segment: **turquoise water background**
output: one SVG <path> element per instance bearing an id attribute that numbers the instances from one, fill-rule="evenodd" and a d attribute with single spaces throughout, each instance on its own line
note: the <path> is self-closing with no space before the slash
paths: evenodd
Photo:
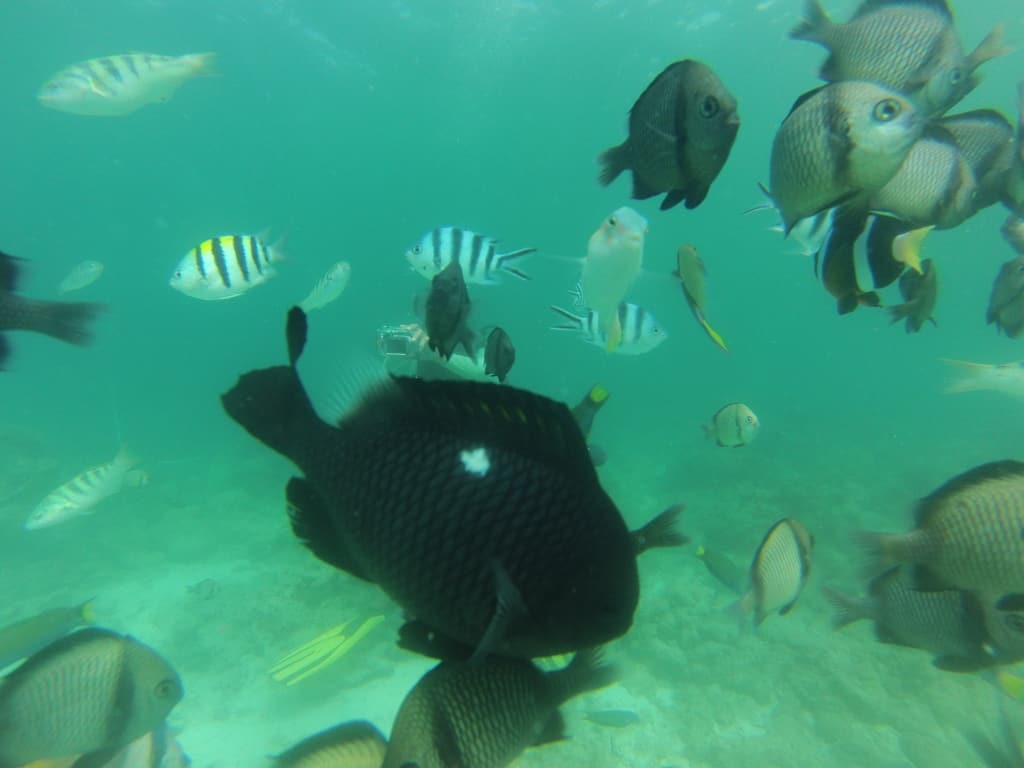
<path id="1" fill-rule="evenodd" d="M 55 299 L 57 282 L 83 258 L 105 263 L 103 279 L 77 296 L 109 304 L 91 347 L 79 350 L 34 335 L 12 334 L 11 370 L 0 376 L 0 426 L 32 434 L 61 467 L 59 481 L 112 456 L 122 440 L 146 462 L 152 484 L 108 501 L 94 516 L 35 533 L 20 528 L 31 506 L 0 509 L 0 622 L 96 594 L 99 616 L 167 651 L 186 677 L 182 740 L 199 766 L 233 764 L 202 759 L 207 706 L 196 701 L 203 677 L 236 660 L 250 682 L 282 651 L 322 630 L 355 601 L 394 614 L 382 597 L 321 565 L 299 548 L 287 527 L 281 498 L 290 467 L 241 432 L 222 412 L 218 397 L 244 370 L 284 361 L 283 316 L 335 260 L 351 261 L 353 280 L 341 300 L 311 316 L 311 377 L 338 369 L 354 347 L 371 351 L 377 326 L 413 320 L 412 299 L 428 283 L 410 271 L 402 254 L 425 230 L 451 223 L 501 238 L 504 247 L 538 247 L 521 265 L 534 279 L 473 288 L 474 324 L 505 326 L 519 351 L 510 382 L 573 403 L 596 381 L 613 393 L 593 433 L 610 456 L 601 478 L 633 526 L 675 501 L 686 501 L 685 530 L 746 560 L 773 520 L 794 515 L 817 535 L 814 582 L 794 615 L 769 621 L 760 636 L 725 641 L 727 599 L 689 555 L 655 553 L 644 560 L 645 597 L 623 664 L 655 665 L 643 622 L 681 628 L 669 645 L 684 657 L 700 658 L 714 632 L 719 655 L 705 653 L 698 689 L 710 697 L 745 655 L 756 675 L 735 682 L 736 689 L 765 687 L 791 638 L 811 637 L 823 653 L 855 648 L 816 671 L 881 678 L 904 672 L 955 692 L 954 712 L 992 708 L 991 687 L 944 680 L 923 654 L 880 647 L 865 629 L 832 636 L 820 583 L 856 590 L 859 556 L 848 537 L 857 528 L 903 529 L 912 503 L 951 476 L 985 461 L 1020 457 L 1020 404 L 998 393 L 943 394 L 949 376 L 940 357 L 999 363 L 1022 358 L 1020 343 L 997 335 L 983 320 L 992 278 L 1012 253 L 998 232 L 1006 211 L 988 208 L 954 231 L 932 234 L 924 247 L 940 271 L 937 324 L 912 337 L 870 308 L 841 318 L 804 257 L 770 230 L 771 214 L 742 212 L 759 203 L 773 134 L 796 96 L 815 85 L 823 48 L 786 39 L 801 10 L 801 2 L 413 2 L 10 0 L 0 5 L 0 137 L 0 250 L 29 260 L 23 294 Z M 680 57 L 709 63 L 738 99 L 742 125 L 730 159 L 701 208 L 659 212 L 657 199 L 630 202 L 627 176 L 605 189 L 596 183 L 598 153 L 625 138 L 626 111 L 655 74 Z M 613 356 L 549 329 L 552 303 L 567 306 L 588 238 L 607 213 L 626 203 L 649 218 L 644 273 L 628 297 L 656 314 L 671 338 L 643 358 Z M 90 118 L 45 110 L 34 95 L 49 75 L 76 61 L 133 50 L 169 55 L 216 51 L 218 75 L 188 82 L 171 101 L 121 118 Z M 180 257 L 208 236 L 267 230 L 286 238 L 287 259 L 274 281 L 230 302 L 201 302 L 172 291 L 167 282 Z M 694 243 L 708 266 L 709 318 L 731 347 L 722 354 L 697 327 L 671 274 L 678 244 Z M 1017 1 L 958 3 L 958 30 L 968 51 L 1000 20 L 1013 44 L 1024 45 L 1024 16 Z M 994 106 L 1015 120 L 1016 83 L 1024 78 L 1024 52 L 986 63 L 982 85 L 953 111 Z M 763 423 L 757 442 L 742 450 L 716 449 L 700 428 L 719 407 L 734 400 L 748 403 Z M 694 765 L 743 765 L 745 752 L 716 748 L 686 711 L 676 712 L 682 725 L 657 732 Z M 202 577 L 252 569 L 216 612 L 189 602 L 184 587 Z M 795 713 L 772 765 L 807 765 L 818 736 Z M 848 720 L 853 742 L 886 765 L 927 764 L 899 761 Z M 218 646 L 208 629 L 227 610 L 248 630 Z M 573 746 L 608 762 L 607 735 L 574 734 Z M 914 693 L 885 690 L 872 704 L 880 711 L 912 707 Z M 954 735 L 955 747 L 934 746 L 932 766 L 969 754 Z M 692 683 L 685 666 L 662 675 L 681 697 Z M 307 734 L 283 725 L 305 698 L 273 710 L 282 733 Z M 401 658 L 381 628 L 374 637 L 385 660 Z M 835 18 L 846 18 L 855 3 L 832 3 Z M 812 708 L 816 693 L 785 706 Z M 964 724 L 935 721 L 935 735 Z"/>

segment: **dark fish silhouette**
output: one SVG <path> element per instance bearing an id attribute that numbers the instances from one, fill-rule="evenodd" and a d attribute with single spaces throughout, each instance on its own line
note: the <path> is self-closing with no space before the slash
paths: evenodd
<path id="1" fill-rule="evenodd" d="M 426 299 L 425 310 L 425 329 L 428 335 L 430 349 L 435 350 L 446 360 L 450 359 L 457 345 L 461 343 L 469 356 L 475 360 L 474 341 L 475 335 L 467 325 L 470 309 L 470 300 L 460 264 L 457 260 L 452 260 L 443 270 L 433 277 L 431 289 Z"/>
<path id="2" fill-rule="evenodd" d="M 499 382 L 503 383 L 514 364 L 516 356 L 516 351 L 508 334 L 501 327 L 495 327 L 488 336 L 485 349 L 485 374 L 497 376 Z"/>
<path id="3" fill-rule="evenodd" d="M 918 333 L 927 321 L 934 323 L 933 313 L 937 298 L 938 288 L 937 272 L 932 259 L 926 259 L 921 262 L 922 274 L 909 270 L 902 275 L 899 282 L 899 290 L 905 302 L 887 308 L 893 324 L 905 319 L 905 328 L 907 333 Z"/>

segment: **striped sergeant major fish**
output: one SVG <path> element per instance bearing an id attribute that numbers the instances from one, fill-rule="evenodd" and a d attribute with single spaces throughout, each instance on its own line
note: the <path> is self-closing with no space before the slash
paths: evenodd
<path id="1" fill-rule="evenodd" d="M 196 76 L 211 74 L 215 53 L 192 54 L 176 57 L 142 53 L 132 53 L 98 58 L 71 65 L 52 76 L 39 90 L 38 99 L 43 106 L 60 111 L 89 116 L 120 116 L 132 113 L 149 104 L 168 101 L 184 82 Z"/>
<path id="2" fill-rule="evenodd" d="M 472 284 L 492 285 L 498 283 L 497 272 L 502 271 L 524 280 L 530 279 L 528 275 L 509 263 L 525 255 L 535 252 L 535 248 L 525 248 L 505 253 L 498 253 L 495 248 L 499 240 L 457 227 L 439 227 L 423 235 L 406 253 L 406 258 L 412 269 L 427 279 L 432 279 L 454 260 L 460 264 L 466 282 Z"/>
<path id="3" fill-rule="evenodd" d="M 275 275 L 272 264 L 283 259 L 279 244 L 268 246 L 260 236 L 248 235 L 226 235 L 209 239 L 194 247 L 182 258 L 170 280 L 171 287 L 191 297 L 203 300 L 222 300 L 240 296 L 252 287 L 262 284 Z"/>
<path id="4" fill-rule="evenodd" d="M 667 338 L 668 334 L 655 317 L 648 311 L 634 303 L 622 302 L 618 305 L 618 317 L 622 330 L 621 341 L 611 352 L 628 355 L 639 355 L 649 352 L 659 345 Z M 577 314 L 553 305 L 551 309 L 566 319 L 566 323 L 550 326 L 554 330 L 575 331 L 586 343 L 608 349 L 607 333 L 602 329 L 599 313 L 593 309 L 585 310 L 585 314 Z"/>
<path id="5" fill-rule="evenodd" d="M 26 531 L 54 526 L 73 517 L 90 514 L 101 501 L 119 492 L 125 487 L 138 487 L 148 483 L 149 477 L 144 471 L 133 469 L 139 461 L 122 449 L 113 460 L 87 469 L 49 493 L 32 511 L 24 525 Z"/>

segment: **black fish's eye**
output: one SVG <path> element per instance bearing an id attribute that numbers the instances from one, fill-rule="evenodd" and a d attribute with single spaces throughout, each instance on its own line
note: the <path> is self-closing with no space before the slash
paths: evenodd
<path id="1" fill-rule="evenodd" d="M 159 682 L 154 689 L 155 696 L 159 699 L 169 699 L 176 695 L 178 687 L 174 680 L 168 679 L 164 679 Z"/>
<path id="2" fill-rule="evenodd" d="M 956 85 L 960 83 L 963 77 L 962 69 L 958 68 L 954 68 L 950 73 L 949 80 L 952 85 Z"/>
<path id="3" fill-rule="evenodd" d="M 880 122 L 889 122 L 898 116 L 901 111 L 901 106 L 897 100 L 891 98 L 887 98 L 879 102 L 875 106 L 873 115 L 876 120 Z"/>
<path id="4" fill-rule="evenodd" d="M 719 112 L 720 108 L 719 101 L 713 96 L 708 95 L 701 101 L 700 108 L 700 113 L 703 118 L 712 118 Z"/>

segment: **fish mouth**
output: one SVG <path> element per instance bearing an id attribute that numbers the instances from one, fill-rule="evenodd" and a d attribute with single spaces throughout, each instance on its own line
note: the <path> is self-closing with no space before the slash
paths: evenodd
<path id="1" fill-rule="evenodd" d="M 725 121 L 725 125 L 732 127 L 737 127 L 741 124 L 741 120 L 739 114 L 733 113 L 727 117 Z"/>

